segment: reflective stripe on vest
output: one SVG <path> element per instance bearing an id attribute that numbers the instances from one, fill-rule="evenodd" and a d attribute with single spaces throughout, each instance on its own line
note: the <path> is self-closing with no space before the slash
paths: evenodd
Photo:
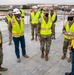
<path id="1" fill-rule="evenodd" d="M 40 34 L 43 35 L 51 35 L 52 33 L 51 26 L 52 28 L 52 23 L 49 18 L 48 16 L 48 20 L 47 24 L 42 16 L 42 20 L 41 23 L 42 21 L 41 26 Z"/>
<path id="2" fill-rule="evenodd" d="M 72 33 L 74 36 L 74 23 L 72 24 L 70 28 L 69 27 L 69 22 L 66 22 L 65 26 L 66 32 Z M 63 36 L 67 39 L 72 39 L 74 37 L 72 36 L 65 35 Z"/>
<path id="3" fill-rule="evenodd" d="M 22 8 L 20 11 L 21 11 L 21 16 L 24 17 L 25 16 L 25 12 Z"/>
<path id="4" fill-rule="evenodd" d="M 52 18 L 50 14 L 50 17 L 53 22 L 54 21 L 56 17 L 56 16 L 55 12 L 52 16 Z M 53 23 L 56 24 L 56 23 L 57 22 Z"/>
<path id="5" fill-rule="evenodd" d="M 34 12 L 31 12 L 31 19 L 32 19 L 31 23 L 34 24 L 38 24 L 39 18 L 39 13 L 37 11 L 35 15 Z"/>
<path id="6" fill-rule="evenodd" d="M 20 18 L 20 24 L 18 24 L 17 19 L 16 21 L 15 17 L 13 17 L 11 22 L 12 24 L 12 35 L 15 37 L 19 37 L 24 35 L 24 19 L 22 18 Z"/>

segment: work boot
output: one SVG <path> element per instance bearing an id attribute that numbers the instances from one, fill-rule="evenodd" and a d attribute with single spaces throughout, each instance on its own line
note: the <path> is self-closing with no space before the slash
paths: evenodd
<path id="1" fill-rule="evenodd" d="M 28 55 L 24 55 L 25 58 L 29 58 L 29 56 Z"/>
<path id="2" fill-rule="evenodd" d="M 61 58 L 62 60 L 66 58 L 66 55 L 65 52 Z"/>
<path id="3" fill-rule="evenodd" d="M 0 67 L 0 71 L 7 71 L 8 69 L 9 68 Z"/>
<path id="4" fill-rule="evenodd" d="M 21 60 L 20 58 L 17 58 L 17 61 L 18 63 L 22 61 Z"/>
<path id="5" fill-rule="evenodd" d="M 71 72 L 69 73 L 66 72 L 65 75 L 71 75 Z"/>
<path id="6" fill-rule="evenodd" d="M 34 37 L 32 37 L 31 40 L 32 42 L 34 39 Z"/>
<path id="7" fill-rule="evenodd" d="M 1 72 L 0 75 L 2 75 Z"/>
<path id="8" fill-rule="evenodd" d="M 48 53 L 46 53 L 45 58 L 46 61 L 48 61 Z"/>
<path id="9" fill-rule="evenodd" d="M 41 57 L 42 58 L 44 58 L 44 51 L 40 51 L 42 52 Z"/>
<path id="10" fill-rule="evenodd" d="M 72 60 L 72 58 L 70 56 L 68 59 L 68 62 L 71 62 Z"/>

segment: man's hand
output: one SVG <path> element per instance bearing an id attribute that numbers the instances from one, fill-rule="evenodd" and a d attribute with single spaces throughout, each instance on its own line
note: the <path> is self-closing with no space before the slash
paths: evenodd
<path id="1" fill-rule="evenodd" d="M 55 35 L 51 35 L 51 39 L 55 39 Z"/>
<path id="2" fill-rule="evenodd" d="M 68 32 L 65 32 L 64 34 L 69 36 L 73 36 L 73 34 Z"/>
<path id="3" fill-rule="evenodd" d="M 68 48 L 71 52 L 71 45 L 69 45 Z"/>

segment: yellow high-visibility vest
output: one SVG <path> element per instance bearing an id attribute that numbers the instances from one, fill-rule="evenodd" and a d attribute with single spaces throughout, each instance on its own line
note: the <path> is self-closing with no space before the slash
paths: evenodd
<path id="1" fill-rule="evenodd" d="M 10 22 L 12 18 L 8 15 L 6 17 L 8 21 L 9 22 Z"/>
<path id="2" fill-rule="evenodd" d="M 22 9 L 20 9 L 21 13 L 21 17 L 24 17 L 25 15 L 25 11 Z"/>
<path id="3" fill-rule="evenodd" d="M 65 26 L 66 32 L 72 33 L 74 36 L 74 22 L 71 26 L 70 28 L 69 26 L 69 22 L 66 22 Z M 72 36 L 65 35 L 63 36 L 67 39 L 72 39 L 74 37 Z"/>
<path id="4" fill-rule="evenodd" d="M 36 11 L 40 14 L 40 10 Z"/>
<path id="5" fill-rule="evenodd" d="M 71 48 L 72 46 L 74 50 L 74 39 L 72 39 L 71 44 Z"/>
<path id="6" fill-rule="evenodd" d="M 11 19 L 12 19 L 9 15 L 9 13 L 6 17 L 9 23 L 10 21 L 11 23 Z M 8 24 L 5 26 L 8 27 Z M 12 16 L 13 18 L 13 15 Z"/>
<path id="7" fill-rule="evenodd" d="M 55 12 L 52 16 L 52 18 L 50 14 L 49 15 L 50 19 L 51 17 L 52 22 L 55 20 L 56 16 Z M 53 23 L 56 24 L 56 23 L 57 22 Z"/>
<path id="8" fill-rule="evenodd" d="M 35 15 L 34 12 L 31 12 L 31 17 L 32 21 L 31 19 L 31 24 L 38 24 L 39 20 L 39 14 L 40 16 L 39 12 L 35 12 L 37 13 Z"/>
<path id="9" fill-rule="evenodd" d="M 41 27 L 40 34 L 43 35 L 51 35 L 52 33 L 51 26 L 52 28 L 52 22 L 51 22 L 49 17 L 48 16 L 48 21 L 47 24 L 43 17 L 42 16 Z"/>
<path id="10" fill-rule="evenodd" d="M 0 38 L 0 40 L 0 45 L 2 42 Z"/>
<path id="11" fill-rule="evenodd" d="M 43 17 L 44 15 L 43 11 L 40 15 L 40 17 Z"/>
<path id="12" fill-rule="evenodd" d="M 22 18 L 20 18 L 20 23 L 19 25 L 15 17 L 13 17 L 11 21 L 12 27 L 12 35 L 15 37 L 19 37 L 24 35 L 24 19 Z"/>

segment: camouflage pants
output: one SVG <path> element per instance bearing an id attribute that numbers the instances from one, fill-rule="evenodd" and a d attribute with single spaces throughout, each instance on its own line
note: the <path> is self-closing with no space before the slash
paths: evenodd
<path id="1" fill-rule="evenodd" d="M 71 40 L 69 39 L 64 39 L 63 46 L 63 53 L 65 53 L 66 55 L 68 47 L 71 43 Z M 70 53 L 71 55 L 71 52 Z"/>
<path id="2" fill-rule="evenodd" d="M 31 25 L 31 32 L 33 38 L 35 33 L 35 37 L 37 37 L 37 26 L 39 25 Z"/>
<path id="3" fill-rule="evenodd" d="M 2 47 L 0 47 L 0 67 L 3 61 L 3 56 Z"/>
<path id="4" fill-rule="evenodd" d="M 40 36 L 40 50 L 42 51 L 46 51 L 44 52 L 49 53 L 51 42 L 51 36 L 47 37 L 44 37 Z"/>

